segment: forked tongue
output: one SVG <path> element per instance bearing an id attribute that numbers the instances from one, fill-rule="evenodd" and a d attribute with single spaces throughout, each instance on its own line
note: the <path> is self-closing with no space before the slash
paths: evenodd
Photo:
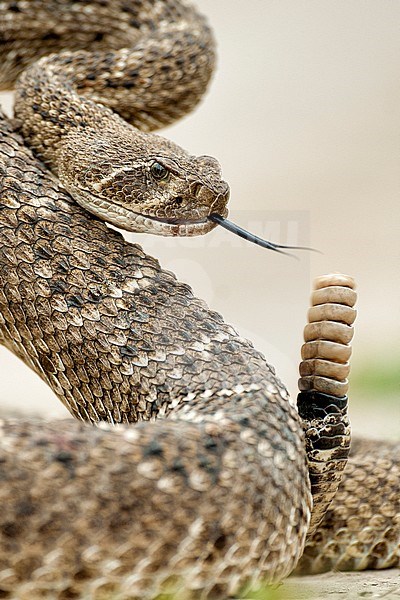
<path id="1" fill-rule="evenodd" d="M 304 250 L 316 252 L 320 252 L 312 248 L 300 246 L 290 246 L 277 244 L 263 239 L 251 233 L 218 214 L 214 213 L 209 215 L 208 219 L 244 239 L 262 247 L 296 258 L 295 256 L 283 250 L 283 249 Z"/>

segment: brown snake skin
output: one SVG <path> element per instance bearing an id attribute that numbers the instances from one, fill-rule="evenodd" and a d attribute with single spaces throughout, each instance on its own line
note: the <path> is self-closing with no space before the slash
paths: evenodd
<path id="1" fill-rule="evenodd" d="M 169 272 L 163 271 L 157 261 L 78 206 L 24 144 L 7 118 L 0 118 L 0 341 L 32 368 L 48 383 L 74 416 L 82 421 L 138 424 L 91 427 L 75 420 L 56 422 L 3 419 L 0 440 L 1 507 L 0 524 L 0 597 L 16 600 L 66 599 L 125 600 L 160 598 L 173 591 L 175 599 L 243 598 L 248 587 L 281 580 L 296 567 L 302 572 L 318 572 L 332 568 L 357 569 L 400 566 L 399 446 L 360 442 L 355 443 L 341 484 L 349 447 L 346 392 L 348 345 L 352 332 L 354 295 L 352 279 L 336 275 L 317 280 L 303 350 L 298 410 L 290 403 L 286 389 L 261 355 Z M 92 2 L 100 11 L 97 21 L 87 10 L 89 26 L 76 25 L 81 47 L 121 35 L 121 22 L 108 18 L 124 5 L 130 6 L 129 19 L 138 21 L 138 6 L 181 11 L 179 3 L 113 2 Z M 40 2 L 35 5 L 45 12 L 37 22 L 30 18 L 31 37 L 35 39 L 54 13 L 54 4 L 68 14 L 69 3 Z M 6 23 L 20 32 L 29 2 L 4 3 L 0 16 L 13 15 Z M 18 65 L 26 66 L 25 56 L 15 53 L 0 65 L 15 78 Z M 5 41 L 2 51 L 9 57 L 12 43 Z M 52 32 L 47 43 L 60 47 Z M 144 18 L 144 29 L 152 30 L 150 21 Z M 3 40 L 8 35 L 2 19 Z M 83 1 L 78 14 L 85 13 Z"/>

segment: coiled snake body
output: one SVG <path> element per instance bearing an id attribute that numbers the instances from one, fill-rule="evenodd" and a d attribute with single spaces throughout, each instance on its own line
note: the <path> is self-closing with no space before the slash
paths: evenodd
<path id="1" fill-rule="evenodd" d="M 2 2 L 0 81 L 7 87 L 35 56 L 72 44 L 75 51 L 47 58 L 26 70 L 17 87 L 16 122 L 0 121 L 0 341 L 40 375 L 78 420 L 126 424 L 93 428 L 76 421 L 57 423 L 3 419 L 1 436 L 0 597 L 21 599 L 114 598 L 126 600 L 173 592 L 176 598 L 221 598 L 242 596 L 250 585 L 281 580 L 293 570 L 304 552 L 298 568 L 304 571 L 399 566 L 398 447 L 358 443 L 339 487 L 349 448 L 349 428 L 346 412 L 347 345 L 351 336 L 354 296 L 351 279 L 335 276 L 317 282 L 304 349 L 298 410 L 290 402 L 285 388 L 261 354 L 154 260 L 76 204 L 64 188 L 93 213 L 131 229 L 179 235 L 203 233 L 215 226 L 206 219 L 212 210 L 224 214 L 229 192 L 214 158 L 193 157 L 167 140 L 129 128 L 110 108 L 144 131 L 176 118 L 196 104 L 208 81 L 214 59 L 211 32 L 193 9 L 174 1 Z M 61 178 L 62 187 L 37 158 L 45 162 Z M 23 144 L 19 131 L 28 139 L 36 156 Z"/>

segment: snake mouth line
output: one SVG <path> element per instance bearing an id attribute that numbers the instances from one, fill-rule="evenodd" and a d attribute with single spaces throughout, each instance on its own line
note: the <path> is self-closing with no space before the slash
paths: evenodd
<path id="1" fill-rule="evenodd" d="M 72 188 L 70 192 L 81 206 L 99 218 L 117 227 L 131 232 L 142 233 L 147 233 L 166 236 L 195 236 L 207 233 L 216 227 L 217 223 L 211 221 L 208 215 L 193 220 L 180 218 L 157 217 L 143 214 L 117 204 L 111 202 L 107 202 L 103 199 L 90 193 L 80 190 L 79 196 Z"/>
<path id="2" fill-rule="evenodd" d="M 148 215 L 141 213 L 136 213 L 133 211 L 131 211 L 139 217 L 140 217 L 161 223 L 165 224 L 174 225 L 189 225 L 206 224 L 209 217 L 207 216 L 200 219 L 189 219 L 179 218 L 157 217 L 152 215 Z"/>

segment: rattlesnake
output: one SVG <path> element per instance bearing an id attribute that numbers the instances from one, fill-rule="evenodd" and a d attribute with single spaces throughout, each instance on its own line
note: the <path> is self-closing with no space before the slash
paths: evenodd
<path id="1" fill-rule="evenodd" d="M 18 85 L 15 122 L 0 121 L 1 210 L 0 215 L 0 341 L 35 370 L 50 386 L 74 416 L 82 421 L 124 423 L 91 428 L 75 421 L 50 423 L 20 419 L 3 419 L 1 436 L 2 498 L 0 557 L 0 597 L 35 600 L 39 598 L 152 598 L 174 590 L 177 598 L 235 598 L 256 583 L 279 581 L 294 569 L 308 541 L 298 569 L 307 570 L 399 566 L 399 470 L 396 446 L 359 443 L 337 494 L 350 443 L 343 368 L 339 366 L 349 338 L 352 309 L 340 308 L 354 302 L 351 279 L 335 276 L 318 281 L 307 333 L 298 410 L 290 403 L 287 391 L 261 354 L 154 260 L 77 205 L 68 193 L 103 219 L 105 202 L 110 221 L 137 229 L 181 236 L 207 232 L 216 225 L 206 217 L 214 211 L 225 216 L 229 191 L 215 158 L 195 158 L 165 139 L 131 130 L 119 117 L 68 90 L 63 78 L 72 75 L 77 91 L 102 102 L 145 131 L 173 120 L 195 105 L 208 82 L 214 61 L 212 34 L 205 22 L 192 8 L 175 1 L 28 2 L 19 0 L 0 4 L 1 80 L 4 88 L 37 56 L 67 45 L 75 51 L 44 59 L 24 72 Z M 18 132 L 25 134 L 37 158 L 24 145 Z M 328 343 L 313 342 L 331 329 Z M 39 97 L 40 84 L 51 86 L 45 97 Z M 96 129 L 104 135 L 102 142 L 93 142 Z M 37 159 L 53 169 L 62 186 Z M 119 204 L 110 212 L 109 200 Z"/>

